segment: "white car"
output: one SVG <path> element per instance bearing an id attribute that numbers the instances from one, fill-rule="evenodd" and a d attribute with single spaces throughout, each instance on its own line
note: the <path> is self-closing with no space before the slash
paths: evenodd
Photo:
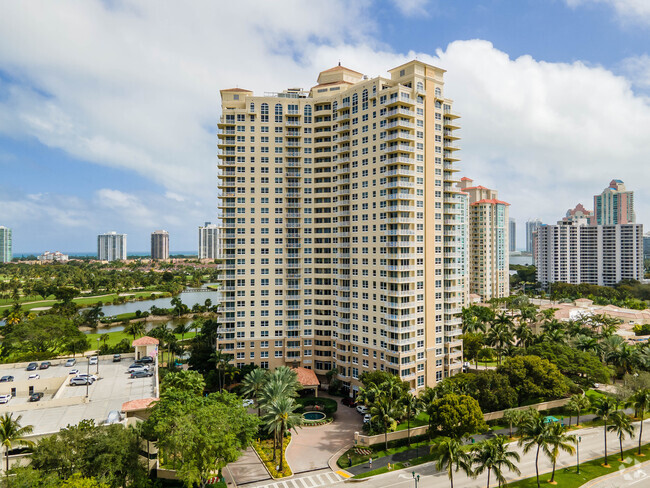
<path id="1" fill-rule="evenodd" d="M 3 394 L 5 395 L 0 395 L 0 404 L 4 404 L 8 403 L 12 396 L 11 394 Z"/>
<path id="2" fill-rule="evenodd" d="M 91 374 L 89 375 L 85 373 L 80 373 L 76 375 L 78 376 L 77 377 L 85 378 L 88 377 L 90 378 L 91 382 L 95 381 L 99 378 L 95 375 Z"/>
<path id="3" fill-rule="evenodd" d="M 363 418 L 363 422 L 364 424 L 370 422 L 372 415 L 368 413 L 366 413 Z"/>
<path id="4" fill-rule="evenodd" d="M 251 399 L 244 399 L 243 402 L 243 406 L 246 407 L 250 407 L 254 405 L 254 401 Z"/>
<path id="5" fill-rule="evenodd" d="M 98 362 L 98 358 L 97 356 L 93 356 L 89 358 L 89 364 L 92 365 L 96 365 Z"/>
<path id="6" fill-rule="evenodd" d="M 65 364 L 66 367 L 71 367 L 75 365 L 76 363 L 76 359 L 72 358 L 71 358 L 67 360 Z"/>
<path id="7" fill-rule="evenodd" d="M 367 408 L 365 405 L 358 405 L 356 408 L 357 412 L 361 414 L 366 414 L 368 409 Z"/>
<path id="8" fill-rule="evenodd" d="M 78 375 L 79 371 L 78 369 L 73 369 L 69 371 L 69 374 L 74 375 Z"/>
<path id="9" fill-rule="evenodd" d="M 29 380 L 34 379 L 40 379 L 40 375 L 38 374 L 30 374 L 28 378 Z"/>

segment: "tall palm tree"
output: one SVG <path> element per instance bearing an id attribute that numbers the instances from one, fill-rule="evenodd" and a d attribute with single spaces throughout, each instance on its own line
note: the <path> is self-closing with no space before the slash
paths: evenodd
<path id="1" fill-rule="evenodd" d="M 619 440 L 619 444 L 621 457 L 622 462 L 624 458 L 623 453 L 622 441 L 626 435 L 633 437 L 634 431 L 634 427 L 631 423 L 631 421 L 623 411 L 617 410 L 611 414 L 610 419 L 612 423 L 608 426 L 607 430 L 611 432 L 615 432 Z"/>
<path id="2" fill-rule="evenodd" d="M 271 403 L 266 406 L 266 413 L 262 420 L 266 422 L 268 432 L 273 433 L 278 440 L 278 443 L 274 442 L 274 462 L 276 458 L 276 446 L 279 442 L 280 451 L 280 462 L 279 464 L 282 470 L 283 458 L 283 440 L 286 432 L 299 426 L 303 426 L 303 417 L 294 411 L 299 407 L 293 398 L 287 396 L 283 396 L 273 400 Z"/>
<path id="3" fill-rule="evenodd" d="M 638 450 L 638 455 L 641 455 L 642 438 L 643 430 L 643 423 L 645 411 L 650 407 L 650 389 L 647 388 L 636 391 L 630 398 L 627 405 L 635 409 L 636 416 L 641 419 L 640 426 Z"/>
<path id="4" fill-rule="evenodd" d="M 531 345 L 535 339 L 535 335 L 530 326 L 526 322 L 522 321 L 514 330 L 514 334 L 517 339 L 517 346 L 520 347 L 525 348 Z"/>
<path id="5" fill-rule="evenodd" d="M 436 469 L 440 471 L 446 470 L 450 481 L 451 488 L 453 488 L 453 473 L 461 470 L 469 476 L 473 476 L 473 472 L 471 468 L 472 464 L 472 457 L 466 449 L 462 442 L 456 439 L 447 437 L 439 437 L 431 447 L 431 454 L 433 454 L 436 465 Z"/>
<path id="6" fill-rule="evenodd" d="M 583 334 L 578 334 L 575 338 L 573 344 L 575 348 L 581 351 L 587 352 L 591 352 L 595 354 L 600 355 L 600 345 L 597 338 L 593 337 Z"/>
<path id="7" fill-rule="evenodd" d="M 577 428 L 579 425 L 580 415 L 582 411 L 587 410 L 591 406 L 591 402 L 589 401 L 588 397 L 579 394 L 575 394 L 568 400 L 567 407 L 571 412 L 575 412 L 577 417 L 576 424 Z M 571 425 L 571 416 L 569 419 L 569 425 Z"/>
<path id="8" fill-rule="evenodd" d="M 512 438 L 513 434 L 513 425 L 518 425 L 523 419 L 525 412 L 521 410 L 515 409 L 506 409 L 503 414 L 503 420 L 509 423 L 509 438 Z"/>
<path id="9" fill-rule="evenodd" d="M 385 449 L 388 450 L 387 435 L 389 430 L 396 425 L 396 420 L 402 416 L 402 405 L 394 402 L 386 396 L 380 395 L 370 407 L 371 421 L 377 425 L 381 425 L 385 438 Z"/>
<path id="10" fill-rule="evenodd" d="M 419 397 L 422 405 L 422 409 L 427 413 L 428 421 L 428 431 L 429 440 L 431 440 L 432 425 L 431 422 L 433 411 L 433 401 L 438 398 L 438 390 L 430 387 L 425 387 L 425 389 L 420 392 Z"/>
<path id="11" fill-rule="evenodd" d="M 509 326 L 505 323 L 499 322 L 495 322 L 486 335 L 486 343 L 494 347 L 497 352 L 497 363 L 501 364 L 502 353 L 510 346 L 512 345 L 514 338 L 513 334 Z M 506 314 L 504 313 L 497 315 L 497 318 Z"/>
<path id="12" fill-rule="evenodd" d="M 561 451 L 571 454 L 575 453 L 575 448 L 573 446 L 577 441 L 576 435 L 566 434 L 567 429 L 568 428 L 558 423 L 552 423 L 547 425 L 547 444 L 544 450 L 546 455 L 549 457 L 552 463 L 553 467 L 550 483 L 554 483 L 554 479 L 557 459 Z"/>
<path id="13" fill-rule="evenodd" d="M 494 438 L 482 441 L 472 448 L 473 458 L 473 463 L 478 465 L 473 474 L 477 476 L 487 470 L 487 488 L 490 488 L 490 477 L 492 471 L 494 473 L 499 485 L 506 482 L 503 473 L 503 467 L 520 475 L 520 471 L 513 461 L 520 461 L 520 454 L 508 450 L 507 440 L 503 437 L 494 437 Z"/>
<path id="14" fill-rule="evenodd" d="M 409 392 L 404 393 L 402 402 L 406 411 L 407 426 L 408 434 L 407 441 L 407 445 L 410 446 L 410 422 L 411 418 L 417 416 L 421 408 L 421 403 L 420 399 Z"/>
<path id="15" fill-rule="evenodd" d="M 242 380 L 243 391 L 244 395 L 250 398 L 253 398 L 257 404 L 258 408 L 258 417 L 261 417 L 260 395 L 268 379 L 268 371 L 261 368 L 256 368 L 248 373 Z"/>
<path id="16" fill-rule="evenodd" d="M 25 437 L 33 432 L 33 425 L 21 426 L 20 422 L 23 416 L 19 415 L 14 419 L 12 413 L 6 413 L 0 417 L 0 443 L 4 449 L 6 461 L 5 472 L 7 476 L 7 482 L 9 477 L 9 452 L 14 445 L 29 447 L 33 446 L 34 442 L 27 439 Z"/>
<path id="17" fill-rule="evenodd" d="M 124 332 L 129 335 L 133 336 L 134 341 L 138 335 L 143 335 L 145 332 L 145 323 L 137 321 L 139 322 L 133 322 L 129 324 L 124 328 Z"/>
<path id="18" fill-rule="evenodd" d="M 521 424 L 519 430 L 521 436 L 518 444 L 523 447 L 523 453 L 526 454 L 534 448 L 536 448 L 536 453 L 535 462 L 537 486 L 540 488 L 539 472 L 539 468 L 538 464 L 540 451 L 546 452 L 548 448 L 548 430 L 544 420 L 539 413 L 535 411 L 526 415 Z"/>
<path id="19" fill-rule="evenodd" d="M 605 460 L 604 465 L 608 467 L 607 448 L 607 434 L 608 428 L 607 424 L 612 415 L 615 410 L 615 401 L 611 398 L 607 397 L 603 397 L 595 400 L 592 404 L 595 413 L 597 417 L 601 418 L 604 422 L 604 436 Z"/>
<path id="20" fill-rule="evenodd" d="M 103 343 L 104 346 L 106 346 L 106 343 L 107 341 L 110 337 L 108 333 L 103 333 L 105 334 L 101 334 L 99 338 Z"/>
<path id="21" fill-rule="evenodd" d="M 181 336 L 181 341 L 184 341 L 184 335 L 188 333 L 192 330 L 193 326 L 191 323 L 187 322 L 182 322 L 184 323 L 180 323 L 174 328 L 173 332 L 176 334 L 180 334 Z"/>

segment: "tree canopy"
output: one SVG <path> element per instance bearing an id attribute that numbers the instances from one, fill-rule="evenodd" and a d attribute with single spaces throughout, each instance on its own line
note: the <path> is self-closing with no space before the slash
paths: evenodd
<path id="1" fill-rule="evenodd" d="M 441 398 L 433 400 L 431 410 L 431 427 L 442 435 L 458 439 L 477 432 L 487 429 L 487 425 L 484 420 L 482 412 L 477 401 L 473 398 L 467 395 L 448 394 Z"/>

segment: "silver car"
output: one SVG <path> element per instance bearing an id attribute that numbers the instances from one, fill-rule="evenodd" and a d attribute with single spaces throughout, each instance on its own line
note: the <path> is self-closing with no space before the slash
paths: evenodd
<path id="1" fill-rule="evenodd" d="M 0 395 L 0 404 L 4 404 L 8 403 L 12 396 L 11 394 L 2 394 L 4 395 Z"/>

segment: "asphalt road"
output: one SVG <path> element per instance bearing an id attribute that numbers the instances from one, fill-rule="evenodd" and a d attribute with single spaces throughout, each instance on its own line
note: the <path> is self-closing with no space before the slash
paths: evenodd
<path id="1" fill-rule="evenodd" d="M 411 473 L 413 471 L 420 475 L 420 486 L 447 486 L 448 482 L 446 473 L 440 473 L 436 471 L 433 463 L 427 463 L 416 467 L 412 470 L 406 469 L 373 477 L 361 484 L 375 488 L 413 488 L 414 482 Z M 604 456 L 604 436 L 602 427 L 571 431 L 582 438 L 579 449 L 581 462 Z M 524 455 L 521 448 L 515 445 L 514 450 L 521 455 L 521 460 L 518 465 L 522 475 L 511 473 L 506 474 L 506 479 L 510 482 L 517 479 L 535 476 L 535 450 Z M 478 488 L 486 485 L 486 473 L 477 479 L 470 478 L 459 472 L 454 474 L 454 488 Z M 563 453 L 558 458 L 557 470 L 576 465 L 576 456 L 569 456 Z M 617 456 L 618 440 L 614 432 L 607 434 L 608 454 L 613 457 Z M 540 453 L 539 468 L 540 474 L 552 471 L 552 463 Z M 623 440 L 623 448 L 628 449 L 635 446 L 638 442 L 638 438 Z M 644 430 L 646 437 L 650 429 L 650 419 L 645 421 Z M 597 488 L 608 488 L 613 485 L 605 484 Z M 629 486 L 648 486 L 641 483 L 636 483 Z M 635 422 L 636 432 L 638 432 L 639 422 Z M 627 482 L 612 486 L 627 486 Z M 645 469 L 650 471 L 650 467 Z"/>

